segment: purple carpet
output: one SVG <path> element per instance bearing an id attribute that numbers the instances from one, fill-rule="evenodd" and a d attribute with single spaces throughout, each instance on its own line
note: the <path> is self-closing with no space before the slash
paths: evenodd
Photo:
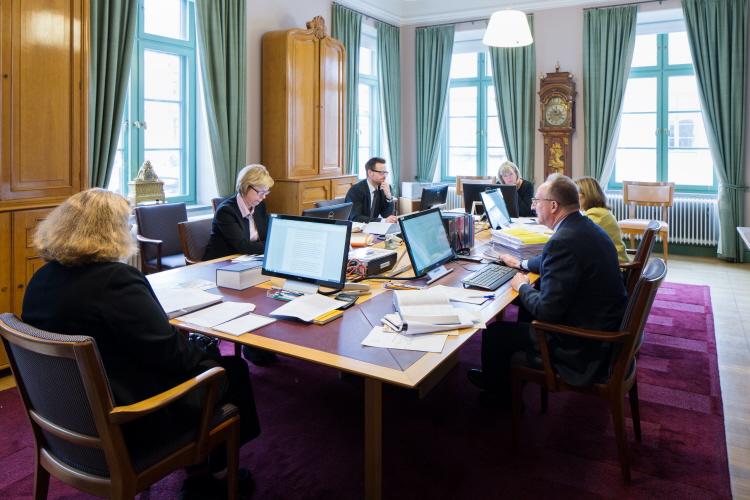
<path id="1" fill-rule="evenodd" d="M 633 480 L 630 487 L 623 486 L 607 401 L 570 393 L 550 394 L 548 414 L 541 414 L 538 386 L 527 385 L 524 396 L 527 408 L 521 427 L 521 455 L 510 455 L 510 417 L 479 407 L 478 392 L 466 379 L 466 371 L 480 366 L 481 335 L 477 335 L 461 349 L 460 362 L 422 401 L 411 391 L 385 385 L 383 393 L 383 498 L 457 498 L 683 498 L 700 499 L 731 498 L 712 311 L 708 287 L 665 283 L 659 292 L 646 328 L 646 339 L 638 365 L 643 441 L 635 442 L 628 417 L 628 438 Z M 241 465 L 251 468 L 255 481 L 252 498 L 362 498 L 364 488 L 363 455 L 363 380 L 352 376 L 341 379 L 335 371 L 282 356 L 272 368 L 250 367 L 262 426 L 261 436 L 241 449 Z M 27 499 L 32 497 L 33 463 L 32 439 L 16 388 L 0 392 L 0 499 Z M 141 499 L 175 499 L 186 473 L 177 471 L 137 497 Z M 52 479 L 49 498 L 73 500 L 92 498 Z"/>

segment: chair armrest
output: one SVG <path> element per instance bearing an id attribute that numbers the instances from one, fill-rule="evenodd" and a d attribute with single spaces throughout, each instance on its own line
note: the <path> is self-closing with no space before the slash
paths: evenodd
<path id="1" fill-rule="evenodd" d="M 113 408 L 109 415 L 109 422 L 115 424 L 122 424 L 136 419 L 149 414 L 164 407 L 191 392 L 208 384 L 211 384 L 208 390 L 207 396 L 204 400 L 204 404 L 210 399 L 215 399 L 208 397 L 209 393 L 214 396 L 218 388 L 218 384 L 224 375 L 224 368 L 218 367 L 214 367 L 164 392 L 142 401 L 126 406 L 120 406 Z"/>
<path id="2" fill-rule="evenodd" d="M 619 264 L 620 268 L 624 270 L 631 269 L 635 269 L 642 268 L 644 263 L 640 261 L 635 261 L 633 262 L 625 263 L 621 263 Z"/>
<path id="3" fill-rule="evenodd" d="M 163 240 L 156 240 L 148 238 L 139 234 L 136 235 L 138 242 L 146 244 L 152 244 L 156 245 L 156 250 L 157 254 L 156 259 L 156 272 L 162 272 L 162 252 Z M 146 263 L 145 256 L 144 252 L 141 252 L 142 265 L 143 265 L 145 270 Z"/>
<path id="4" fill-rule="evenodd" d="M 566 326 L 547 323 L 535 320 L 532 325 L 538 332 L 542 331 L 558 333 L 580 337 L 595 340 L 602 340 L 619 343 L 624 343 L 631 334 L 629 332 L 621 331 L 609 332 L 588 330 Z"/>
<path id="5" fill-rule="evenodd" d="M 164 241 L 160 240 L 151 239 L 141 235 L 136 235 L 138 241 L 143 243 L 150 244 L 157 244 L 155 245 L 160 246 L 164 243 L 162 242 Z"/>
<path id="6" fill-rule="evenodd" d="M 625 249 L 626 254 L 635 255 L 637 253 L 637 249 Z"/>

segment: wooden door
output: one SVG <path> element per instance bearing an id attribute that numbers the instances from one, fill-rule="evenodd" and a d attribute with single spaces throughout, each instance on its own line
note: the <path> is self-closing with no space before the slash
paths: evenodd
<path id="1" fill-rule="evenodd" d="M 11 280 L 11 214 L 7 212 L 0 214 L 0 313 L 11 312 L 12 302 L 11 297 L 12 293 Z M 0 342 L 0 369 L 7 367 L 9 361 Z"/>
<path id="2" fill-rule="evenodd" d="M 346 176 L 332 179 L 332 198 L 345 197 L 350 189 L 354 184 L 358 182 L 358 176 Z"/>
<path id="3" fill-rule="evenodd" d="M 300 207 L 301 211 L 315 208 L 315 202 L 327 200 L 331 199 L 330 195 L 331 181 L 329 180 L 317 180 L 315 181 L 307 181 L 299 183 L 299 193 Z"/>
<path id="4" fill-rule="evenodd" d="M 321 175 L 339 175 L 343 174 L 345 139 L 344 135 L 345 109 L 345 50 L 340 41 L 327 37 L 320 41 L 320 86 L 319 90 L 320 110 L 320 132 L 319 171 Z"/>
<path id="5" fill-rule="evenodd" d="M 318 125 L 317 121 L 318 111 L 317 84 L 319 75 L 318 62 L 318 40 L 310 31 L 303 31 L 289 35 L 288 67 L 289 69 L 287 95 L 289 100 L 288 109 L 288 134 L 287 143 L 290 150 L 289 155 L 290 160 L 289 173 L 289 178 L 318 175 L 317 154 L 317 141 Z M 284 60 L 277 63 L 284 64 Z"/>
<path id="6" fill-rule="evenodd" d="M 12 248 L 12 256 L 13 268 L 12 275 L 13 297 L 13 312 L 20 317 L 22 309 L 23 299 L 26 287 L 33 274 L 46 263 L 39 257 L 33 245 L 33 235 L 38 225 L 53 209 L 48 207 L 47 209 L 25 210 L 12 213 L 12 233 L 13 237 Z"/>

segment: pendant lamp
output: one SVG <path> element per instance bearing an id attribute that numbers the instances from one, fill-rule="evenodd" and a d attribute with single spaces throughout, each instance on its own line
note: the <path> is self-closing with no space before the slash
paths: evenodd
<path id="1" fill-rule="evenodd" d="M 501 47 L 517 47 L 529 45 L 533 42 L 532 36 L 529 28 L 525 13 L 516 10 L 506 9 L 492 14 L 483 39 L 483 43 L 490 46 Z"/>

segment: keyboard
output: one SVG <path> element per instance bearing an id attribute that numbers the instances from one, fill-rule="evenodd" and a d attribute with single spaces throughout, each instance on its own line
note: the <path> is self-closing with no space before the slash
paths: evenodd
<path id="1" fill-rule="evenodd" d="M 494 291 L 513 277 L 518 271 L 515 269 L 498 264 L 490 263 L 461 281 L 464 284 Z"/>

